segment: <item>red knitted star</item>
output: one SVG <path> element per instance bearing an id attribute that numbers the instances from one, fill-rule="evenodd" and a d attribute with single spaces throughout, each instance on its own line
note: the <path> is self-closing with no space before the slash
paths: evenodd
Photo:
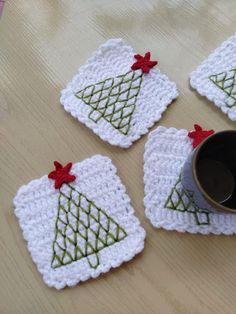
<path id="1" fill-rule="evenodd" d="M 65 166 L 63 167 L 58 161 L 54 161 L 54 165 L 56 169 L 48 174 L 48 178 L 55 180 L 55 189 L 59 189 L 62 185 L 64 183 L 68 183 L 73 181 L 77 178 L 73 175 L 69 174 L 69 172 L 72 166 L 72 163 L 70 162 Z"/>
<path id="2" fill-rule="evenodd" d="M 189 136 L 192 140 L 193 138 L 192 144 L 193 148 L 195 148 L 206 138 L 211 135 L 216 131 L 212 130 L 203 130 L 202 127 L 197 124 L 194 124 L 194 126 L 195 130 L 193 131 L 188 132 L 188 138 Z"/>
<path id="3" fill-rule="evenodd" d="M 144 57 L 138 54 L 134 55 L 134 57 L 137 61 L 131 66 L 131 69 L 134 70 L 140 69 L 144 72 L 142 73 L 149 73 L 150 69 L 155 66 L 155 65 L 159 63 L 156 61 L 152 61 L 150 60 L 151 54 L 150 52 L 146 52 Z"/>

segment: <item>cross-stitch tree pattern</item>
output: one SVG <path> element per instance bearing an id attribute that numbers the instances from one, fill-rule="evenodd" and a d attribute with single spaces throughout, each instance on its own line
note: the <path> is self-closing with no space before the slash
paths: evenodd
<path id="1" fill-rule="evenodd" d="M 185 190 L 181 183 L 181 177 L 179 177 L 179 178 L 175 185 L 171 191 L 170 195 L 169 195 L 165 204 L 165 207 L 169 209 L 176 210 L 182 212 L 188 212 L 193 214 L 197 225 L 208 225 L 210 224 L 209 213 L 207 209 L 200 209 L 194 201 L 193 198 L 194 191 Z"/>
<path id="2" fill-rule="evenodd" d="M 66 265 L 86 257 L 86 259 L 91 268 L 96 268 L 100 265 L 99 256 L 99 252 L 105 248 L 110 246 L 124 239 L 127 235 L 126 231 L 111 217 L 103 210 L 97 206 L 84 195 L 76 190 L 71 184 L 64 183 L 62 188 L 59 191 L 58 209 L 55 226 L 55 238 L 53 242 L 53 255 L 51 263 L 53 268 L 57 268 Z"/>
<path id="3" fill-rule="evenodd" d="M 225 101 L 225 105 L 230 108 L 236 106 L 236 69 L 233 69 L 226 72 L 223 72 L 209 76 L 209 79 L 218 87 L 222 90 L 223 90 L 227 97 Z"/>
<path id="4" fill-rule="evenodd" d="M 123 134 L 127 135 L 129 131 L 132 117 L 136 104 L 137 97 L 139 93 L 142 81 L 143 72 L 138 71 L 130 71 L 122 75 L 117 76 L 113 78 L 108 78 L 95 84 L 87 86 L 83 89 L 77 92 L 75 96 L 83 101 L 86 105 L 90 106 L 91 110 L 88 117 L 95 122 L 97 122 L 102 118 L 108 122 L 116 129 Z"/>
<path id="5" fill-rule="evenodd" d="M 144 74 L 147 75 L 150 71 L 158 62 L 151 60 L 151 52 L 146 52 L 144 56 L 137 54 L 134 55 L 135 63 L 131 65 L 131 70 L 123 74 L 105 79 L 96 83 L 89 85 L 75 93 L 75 96 L 91 108 L 91 110 L 88 115 L 89 118 L 96 123 L 103 118 L 122 134 L 127 135 L 130 129 L 131 125 L 132 116 L 135 110 L 137 98 L 139 94 Z"/>

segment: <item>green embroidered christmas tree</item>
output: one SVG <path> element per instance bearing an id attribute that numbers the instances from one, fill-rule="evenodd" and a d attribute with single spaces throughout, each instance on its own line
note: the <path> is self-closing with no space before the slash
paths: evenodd
<path id="1" fill-rule="evenodd" d="M 182 212 L 186 212 L 191 213 L 194 215 L 195 219 L 197 225 L 208 225 L 210 224 L 209 213 L 207 209 L 202 209 L 198 207 L 195 203 L 193 199 L 193 195 L 194 193 L 193 191 L 185 190 L 182 185 L 181 182 L 181 178 L 180 176 L 178 180 L 176 183 L 167 199 L 167 200 L 164 206 L 169 209 L 176 210 Z"/>
<path id="2" fill-rule="evenodd" d="M 151 68 L 157 64 L 157 61 L 150 60 L 151 54 L 152 53 L 148 52 L 143 56 L 138 54 L 134 55 L 136 62 L 131 66 L 131 70 L 123 74 L 103 80 L 93 84 L 89 85 L 75 93 L 76 97 L 84 102 L 91 110 L 88 115 L 89 118 L 96 123 L 103 118 L 122 134 L 127 135 L 130 129 L 132 117 L 135 110 L 137 98 L 139 94 L 143 78 L 143 73 L 148 74 Z M 110 60 L 111 64 L 114 60 Z M 140 69 L 142 71 L 135 71 Z"/>
<path id="3" fill-rule="evenodd" d="M 124 229 L 111 217 L 103 210 L 98 207 L 83 194 L 75 190 L 75 188 L 68 184 L 63 184 L 63 187 L 59 191 L 58 209 L 55 226 L 55 238 L 53 242 L 53 255 L 51 263 L 53 268 L 57 268 L 79 260 L 85 257 L 91 268 L 96 268 L 100 265 L 99 258 L 99 252 L 105 248 L 114 244 L 124 239 L 127 235 Z"/>
<path id="4" fill-rule="evenodd" d="M 98 122 L 102 118 L 108 122 L 116 129 L 123 134 L 127 135 L 129 131 L 132 117 L 136 104 L 137 97 L 139 93 L 142 81 L 143 73 L 139 71 L 130 71 L 122 75 L 117 76 L 113 78 L 108 78 L 95 84 L 89 85 L 75 94 L 76 97 L 80 99 L 92 109 L 89 114 L 89 118 L 95 122 Z"/>
<path id="5" fill-rule="evenodd" d="M 227 97 L 225 101 L 225 105 L 230 108 L 236 106 L 236 77 L 235 79 L 236 73 L 236 69 L 233 69 L 226 72 L 223 72 L 209 76 L 209 79 L 218 87 L 222 90 L 223 90 Z"/>

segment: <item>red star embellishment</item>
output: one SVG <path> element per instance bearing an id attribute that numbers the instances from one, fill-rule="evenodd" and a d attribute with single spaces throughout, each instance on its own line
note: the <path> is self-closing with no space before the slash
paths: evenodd
<path id="1" fill-rule="evenodd" d="M 131 66 L 131 69 L 134 70 L 140 69 L 144 72 L 142 73 L 149 73 L 150 69 L 159 63 L 156 61 L 152 61 L 150 60 L 151 54 L 150 52 L 146 52 L 144 57 L 138 54 L 134 55 L 134 57 L 137 61 Z"/>
<path id="2" fill-rule="evenodd" d="M 192 144 L 193 148 L 196 148 L 204 139 L 213 134 L 214 134 L 215 131 L 213 130 L 203 130 L 202 127 L 197 124 L 194 124 L 194 126 L 195 130 L 193 131 L 188 132 L 188 138 L 189 136 L 192 140 L 193 138 Z"/>
<path id="3" fill-rule="evenodd" d="M 62 185 L 64 183 L 68 183 L 73 181 L 77 178 L 73 175 L 69 174 L 69 172 L 72 166 L 72 164 L 71 162 L 67 164 L 67 165 L 63 167 L 58 161 L 54 161 L 54 165 L 56 169 L 48 174 L 48 178 L 51 179 L 55 180 L 55 189 L 59 189 Z"/>

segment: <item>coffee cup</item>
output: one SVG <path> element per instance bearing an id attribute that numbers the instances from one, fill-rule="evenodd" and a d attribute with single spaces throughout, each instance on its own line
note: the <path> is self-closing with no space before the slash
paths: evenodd
<path id="1" fill-rule="evenodd" d="M 196 147 L 188 157 L 183 167 L 181 175 L 181 183 L 188 194 L 191 195 L 192 200 L 199 208 L 206 209 L 212 212 L 220 211 L 236 213 L 236 130 L 225 130 L 227 131 L 218 132 L 208 137 L 200 144 Z"/>

